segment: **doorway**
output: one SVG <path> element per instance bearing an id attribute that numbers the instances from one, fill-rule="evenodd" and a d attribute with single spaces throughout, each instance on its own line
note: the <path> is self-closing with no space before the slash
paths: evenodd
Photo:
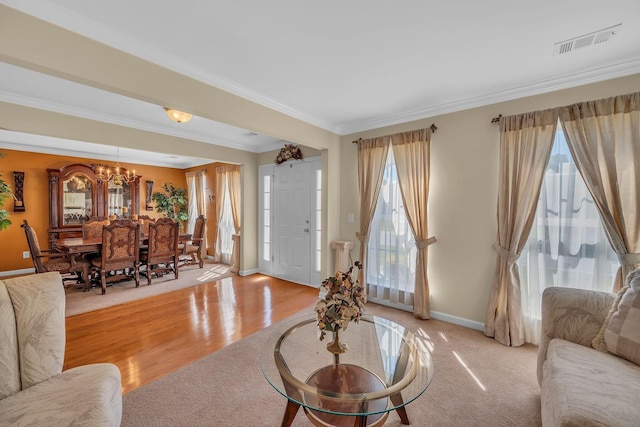
<path id="1" fill-rule="evenodd" d="M 318 287 L 320 274 L 320 247 L 321 179 L 320 158 L 313 158 L 286 162 L 280 165 L 264 165 L 260 167 L 259 236 L 259 269 L 261 273 L 302 284 Z"/>

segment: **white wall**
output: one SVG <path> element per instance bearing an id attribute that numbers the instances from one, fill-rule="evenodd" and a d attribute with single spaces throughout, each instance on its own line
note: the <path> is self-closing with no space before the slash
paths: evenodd
<path id="1" fill-rule="evenodd" d="M 529 97 L 378 129 L 342 137 L 341 152 L 342 187 L 340 217 L 340 239 L 354 241 L 353 258 L 358 260 L 359 246 L 355 234 L 359 226 L 356 145 L 351 142 L 361 137 L 367 138 L 427 127 L 434 123 L 438 128 L 432 137 L 431 152 L 431 183 L 429 207 L 430 215 L 430 235 L 437 236 L 438 242 L 429 247 L 429 275 L 432 313 L 453 316 L 471 321 L 472 326 L 480 327 L 484 322 L 496 258 L 492 247 L 497 233 L 496 214 L 499 150 L 499 130 L 497 124 L 491 124 L 491 119 L 499 115 L 510 115 L 571 104 L 576 102 L 593 100 L 638 91 L 640 87 L 640 74 L 632 76 L 546 94 Z M 355 213 L 355 223 L 347 223 L 348 213 Z"/>

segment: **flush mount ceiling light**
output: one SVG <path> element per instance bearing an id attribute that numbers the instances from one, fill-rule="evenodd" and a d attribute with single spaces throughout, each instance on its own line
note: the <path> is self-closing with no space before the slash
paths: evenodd
<path id="1" fill-rule="evenodd" d="M 168 116 L 174 121 L 178 123 L 185 123 L 191 120 L 192 116 L 192 114 L 164 107 L 166 111 Z"/>

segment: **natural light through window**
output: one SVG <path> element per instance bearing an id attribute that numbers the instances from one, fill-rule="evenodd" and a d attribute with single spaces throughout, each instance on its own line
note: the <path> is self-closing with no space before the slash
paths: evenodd
<path id="1" fill-rule="evenodd" d="M 526 341 L 535 344 L 539 342 L 541 319 L 540 305 L 542 293 L 546 287 L 558 286 L 597 290 L 611 292 L 619 262 L 607 239 L 595 204 L 573 160 L 563 132 L 559 125 L 539 197 L 535 221 L 525 247 L 518 261 Z"/>
<path id="2" fill-rule="evenodd" d="M 405 214 L 393 152 L 389 149 L 383 180 L 370 232 L 368 245 L 367 272 L 368 298 L 372 301 L 405 309 L 411 310 L 413 306 L 413 298 L 415 283 L 415 271 L 417 251 L 414 238 Z"/>
<path id="3" fill-rule="evenodd" d="M 486 387 L 483 384 L 470 368 L 468 366 L 457 352 L 453 351 L 453 354 L 461 365 L 464 367 L 467 372 L 479 386 L 481 390 L 486 391 L 487 391 Z"/>

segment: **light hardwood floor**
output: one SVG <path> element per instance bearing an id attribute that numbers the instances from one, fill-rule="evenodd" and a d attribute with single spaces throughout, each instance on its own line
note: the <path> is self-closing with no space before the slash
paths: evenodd
<path id="1" fill-rule="evenodd" d="M 64 369 L 91 363 L 110 362 L 118 366 L 121 372 L 123 393 L 129 392 L 195 361 L 276 322 L 305 309 L 310 309 L 317 300 L 318 290 L 313 288 L 258 274 L 243 277 L 235 276 L 156 296 L 66 318 L 67 339 Z"/>

